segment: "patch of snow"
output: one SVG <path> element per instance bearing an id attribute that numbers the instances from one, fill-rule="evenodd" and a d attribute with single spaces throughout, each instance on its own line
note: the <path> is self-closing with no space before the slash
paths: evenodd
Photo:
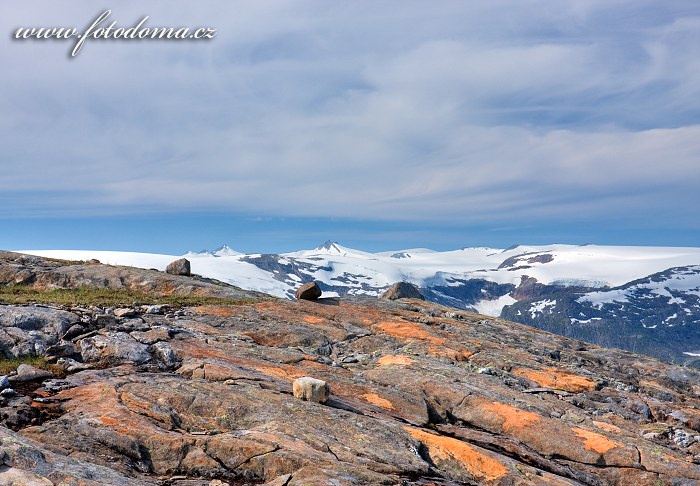
<path id="1" fill-rule="evenodd" d="M 590 280 L 582 279 L 570 278 L 568 279 L 564 279 L 554 280 L 549 283 L 552 285 L 566 287 L 576 287 L 599 288 L 603 288 L 610 285 L 608 282 L 600 280 Z"/>
<path id="2" fill-rule="evenodd" d="M 574 324 L 578 323 L 583 324 L 591 323 L 593 321 L 597 321 L 602 320 L 602 318 L 594 317 L 595 318 L 591 318 L 583 320 L 579 319 L 573 318 L 570 319 L 571 323 Z"/>
<path id="3" fill-rule="evenodd" d="M 668 322 L 670 321 L 677 318 L 679 314 L 675 313 L 674 314 L 666 318 L 663 322 L 666 324 L 670 323 Z"/>
<path id="4" fill-rule="evenodd" d="M 547 300 L 540 301 L 532 304 L 530 310 L 531 318 L 534 319 L 536 318 L 537 314 L 543 314 L 545 309 L 556 306 L 557 302 L 556 300 L 551 300 L 547 299 Z"/>
<path id="5" fill-rule="evenodd" d="M 513 304 L 518 301 L 508 294 L 507 294 L 496 299 L 490 300 L 481 300 L 472 306 L 479 314 L 495 317 L 499 317 L 501 314 L 504 306 Z"/>

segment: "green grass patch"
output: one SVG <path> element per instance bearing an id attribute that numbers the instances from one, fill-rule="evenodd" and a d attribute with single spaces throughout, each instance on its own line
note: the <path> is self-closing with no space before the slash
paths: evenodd
<path id="1" fill-rule="evenodd" d="M 237 305 L 256 302 L 258 299 L 248 298 L 203 297 L 187 295 L 159 295 L 146 293 L 128 289 L 117 289 L 84 287 L 72 289 L 39 290 L 26 286 L 17 285 L 0 288 L 0 304 L 27 304 L 31 303 L 71 305 L 110 307 L 119 306 L 130 306 L 134 303 L 147 304 L 166 304 L 175 307 L 206 305 Z"/>
<path id="2" fill-rule="evenodd" d="M 12 371 L 16 370 L 21 364 L 27 364 L 42 369 L 50 371 L 56 376 L 65 376 L 66 372 L 61 366 L 55 364 L 47 363 L 43 357 L 37 356 L 25 356 L 18 358 L 4 358 L 0 357 L 0 375 L 7 375 Z"/>

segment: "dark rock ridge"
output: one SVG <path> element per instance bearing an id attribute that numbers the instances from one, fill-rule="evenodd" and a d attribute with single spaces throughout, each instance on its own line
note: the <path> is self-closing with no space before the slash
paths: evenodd
<path id="1" fill-rule="evenodd" d="M 115 313 L 113 309 L 73 306 L 1 306 L 0 328 L 9 335 L 19 330 L 38 334 L 43 346 L 27 348 L 9 342 L 4 353 L 21 356 L 42 348 L 48 360 L 65 369 L 67 376 L 30 382 L 12 392 L 0 391 L 0 480 L 16 484 L 151 485 L 260 484 L 297 485 L 356 484 L 631 485 L 688 485 L 700 482 L 700 376 L 695 371 L 660 362 L 652 358 L 575 341 L 532 328 L 419 300 L 329 299 L 320 302 L 268 300 L 178 309 L 158 306 L 155 300 Z M 302 377 L 326 383 L 331 392 L 325 404 L 302 400 L 293 395 L 293 382 Z M 125 280 L 138 281 L 140 270 L 122 269 Z M 202 288 L 215 292 L 216 283 L 194 282 Z M 239 292 L 221 285 L 222 294 Z M 52 265 L 35 261 L 36 268 Z"/>
<path id="2" fill-rule="evenodd" d="M 525 279 L 512 295 L 520 301 L 504 308 L 501 317 L 578 339 L 594 342 L 600 345 L 620 348 L 656 357 L 671 362 L 684 363 L 700 368 L 700 360 L 691 354 L 700 354 L 700 296 L 696 290 L 686 291 L 678 290 L 673 281 L 700 273 L 700 266 L 673 268 L 614 288 L 592 289 L 541 285 L 532 279 Z"/>

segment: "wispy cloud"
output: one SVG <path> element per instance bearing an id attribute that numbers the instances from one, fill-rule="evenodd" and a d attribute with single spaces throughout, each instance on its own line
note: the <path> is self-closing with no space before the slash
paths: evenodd
<path id="1" fill-rule="evenodd" d="M 99 13 L 92 2 L 35 2 L 0 6 L 0 31 L 7 33 L 0 45 L 4 76 L 0 77 L 0 123 L 2 215 L 131 213 L 197 209 L 227 210 L 255 215 L 444 221 L 468 223 L 615 218 L 667 221 L 670 213 L 680 226 L 698 227 L 700 165 L 700 7 L 690 2 L 529 1 L 439 2 L 315 2 L 120 2 L 112 7 L 114 20 L 129 26 L 147 14 L 152 25 L 204 25 L 218 28 L 217 39 L 208 43 L 88 42 L 76 59 L 67 59 L 68 42 L 12 42 L 8 35 L 16 26 L 49 25 L 83 26 Z"/>

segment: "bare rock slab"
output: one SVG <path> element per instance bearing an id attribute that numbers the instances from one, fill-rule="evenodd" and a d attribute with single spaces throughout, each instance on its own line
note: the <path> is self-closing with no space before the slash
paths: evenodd
<path id="1" fill-rule="evenodd" d="M 301 286 L 296 290 L 295 295 L 296 299 L 301 300 L 315 300 L 322 296 L 322 292 L 319 286 L 316 282 L 310 282 Z"/>
<path id="2" fill-rule="evenodd" d="M 318 403 L 324 403 L 327 401 L 330 394 L 329 387 L 325 381 L 310 377 L 302 377 L 293 381 L 293 393 L 295 397 L 306 401 L 310 401 Z"/>
<path id="3" fill-rule="evenodd" d="M 174 275 L 187 276 L 191 276 L 191 268 L 189 260 L 182 258 L 170 263 L 166 268 L 166 273 Z"/>

